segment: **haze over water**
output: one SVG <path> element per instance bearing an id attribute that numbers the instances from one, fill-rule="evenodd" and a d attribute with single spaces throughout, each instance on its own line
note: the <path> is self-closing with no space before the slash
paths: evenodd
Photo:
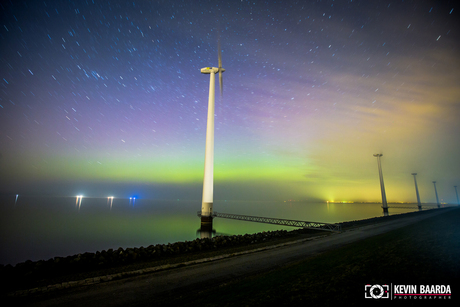
<path id="1" fill-rule="evenodd" d="M 82 198 L 81 203 L 74 197 L 35 197 L 19 196 L 16 203 L 14 195 L 0 197 L 0 204 L 0 264 L 15 264 L 28 260 L 46 260 L 58 256 L 62 257 L 87 252 L 94 252 L 102 250 L 144 246 L 194 240 L 199 236 L 200 220 L 196 214 L 200 207 L 200 201 L 164 201 L 141 199 L 121 199 L 114 198 L 112 204 L 109 198 Z M 333 223 L 369 218 L 382 215 L 381 204 L 356 204 L 318 203 L 271 201 L 222 201 L 215 201 L 214 210 L 218 212 L 309 221 Z M 291 230 L 296 228 L 266 224 L 215 218 L 213 226 L 217 233 L 230 235 L 252 233 L 282 229 Z M 412 209 L 390 209 L 390 215 L 417 210 L 414 204 Z"/>

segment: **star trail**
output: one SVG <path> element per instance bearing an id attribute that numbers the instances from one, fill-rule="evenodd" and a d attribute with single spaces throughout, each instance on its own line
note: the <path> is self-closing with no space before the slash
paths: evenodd
<path id="1" fill-rule="evenodd" d="M 436 180 L 442 201 L 456 203 L 454 186 L 460 184 L 460 123 L 459 9 L 454 1 L 121 1 L 10 1 L 1 3 L 0 43 L 0 192 L 15 194 L 80 195 L 127 197 L 134 194 L 144 197 L 166 199 L 200 199 L 203 173 L 208 87 L 209 79 L 199 73 L 202 67 L 217 66 L 217 41 L 220 36 L 223 64 L 225 68 L 223 97 L 216 97 L 215 172 L 215 199 L 302 199 L 378 201 L 380 197 L 377 166 L 373 153 L 383 153 L 382 162 L 388 201 L 416 201 L 411 173 L 416 172 L 422 201 L 435 202 L 432 181 Z"/>

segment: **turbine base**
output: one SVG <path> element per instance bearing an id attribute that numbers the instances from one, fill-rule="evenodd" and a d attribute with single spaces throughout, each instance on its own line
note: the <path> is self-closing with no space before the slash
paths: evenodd
<path id="1" fill-rule="evenodd" d="M 204 225 L 211 225 L 212 228 L 212 224 L 213 218 L 212 216 L 201 216 L 201 223 L 202 227 Z"/>
<path id="2" fill-rule="evenodd" d="M 384 215 L 384 216 L 388 216 L 389 215 L 388 208 L 389 207 L 382 207 Z"/>

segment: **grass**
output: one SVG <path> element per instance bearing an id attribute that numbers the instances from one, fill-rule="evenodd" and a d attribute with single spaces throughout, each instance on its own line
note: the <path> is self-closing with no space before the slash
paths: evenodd
<path id="1" fill-rule="evenodd" d="M 312 304 L 323 306 L 340 304 L 355 305 L 372 302 L 364 299 L 364 285 L 369 284 L 389 284 L 434 285 L 439 284 L 450 285 L 453 293 L 451 302 L 458 301 L 460 294 L 459 288 L 460 268 L 460 209 L 456 209 L 412 225 L 330 251 L 304 260 L 293 265 L 222 285 L 218 285 L 211 289 L 176 299 L 173 305 L 194 306 L 294 306 Z M 410 304 L 417 302 L 404 302 Z"/>

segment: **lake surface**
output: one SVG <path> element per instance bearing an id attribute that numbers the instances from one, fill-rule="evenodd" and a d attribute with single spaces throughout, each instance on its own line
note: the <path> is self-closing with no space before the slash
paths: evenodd
<path id="1" fill-rule="evenodd" d="M 58 256 L 62 257 L 87 252 L 94 252 L 109 249 L 136 247 L 193 240 L 200 236 L 200 219 L 196 216 L 201 207 L 201 201 L 167 201 L 136 199 L 123 199 L 60 197 L 38 197 L 10 195 L 0 197 L 0 264 L 15 264 L 29 260 L 46 260 Z M 369 218 L 383 215 L 380 204 L 362 204 L 354 203 L 340 204 L 270 201 L 257 202 L 231 201 L 215 201 L 213 208 L 216 212 L 331 223 Z M 285 229 L 290 231 L 295 228 L 266 224 L 218 218 L 214 218 L 213 227 L 217 234 L 233 235 Z M 406 209 L 390 209 L 390 215 L 416 211 L 416 207 Z"/>

